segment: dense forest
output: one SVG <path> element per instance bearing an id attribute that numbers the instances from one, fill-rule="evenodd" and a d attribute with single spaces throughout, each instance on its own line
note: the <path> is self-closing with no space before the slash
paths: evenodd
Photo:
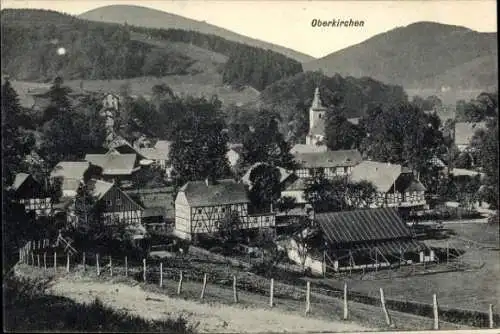
<path id="1" fill-rule="evenodd" d="M 320 72 L 304 72 L 288 78 L 275 82 L 261 92 L 259 106 L 251 105 L 239 107 L 233 106 L 228 109 L 229 123 L 240 124 L 252 124 L 255 119 L 255 109 L 265 109 L 274 111 L 280 120 L 280 129 L 291 142 L 300 142 L 304 141 L 309 128 L 308 111 L 311 105 L 315 88 L 319 86 L 324 107 L 336 107 L 336 112 L 347 118 L 365 116 L 369 110 L 376 106 L 397 105 L 408 101 L 408 97 L 402 87 L 398 86 L 387 85 L 369 78 L 342 77 L 338 75 L 329 78 Z"/>
<path id="2" fill-rule="evenodd" d="M 192 31 L 143 28 L 124 25 L 86 21 L 71 16 L 50 11 L 38 10 L 2 10 L 2 71 L 19 80 L 38 81 L 50 80 L 59 75 L 67 79 L 121 79 L 142 76 L 186 75 L 194 61 L 183 53 L 151 45 L 143 41 L 134 40 L 131 36 L 131 32 L 140 33 L 151 39 L 192 44 L 228 56 L 228 60 L 222 69 L 224 83 L 237 86 L 248 85 L 261 90 L 273 82 L 298 73 L 302 71 L 302 64 L 279 53 L 229 41 L 217 36 L 204 34 Z M 62 56 L 56 52 L 60 47 L 64 47 L 67 53 Z"/>

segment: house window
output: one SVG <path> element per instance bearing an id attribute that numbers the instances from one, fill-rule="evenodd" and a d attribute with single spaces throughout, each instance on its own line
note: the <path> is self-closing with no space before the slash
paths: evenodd
<path id="1" fill-rule="evenodd" d="M 112 201 L 110 200 L 106 200 L 106 205 L 107 207 L 111 207 L 112 205 Z"/>
<path id="2" fill-rule="evenodd" d="M 198 209 L 197 211 L 199 215 L 200 214 L 202 213 L 202 209 Z"/>
<path id="3" fill-rule="evenodd" d="M 346 167 L 348 166 L 344 167 L 344 173 L 348 173 L 348 167 Z"/>
<path id="4" fill-rule="evenodd" d="M 225 208 L 221 208 L 221 212 L 224 213 L 225 213 Z"/>

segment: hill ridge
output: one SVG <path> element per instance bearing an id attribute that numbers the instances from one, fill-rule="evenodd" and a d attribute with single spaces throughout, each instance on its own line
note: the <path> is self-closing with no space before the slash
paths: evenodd
<path id="1" fill-rule="evenodd" d="M 82 19 L 93 21 L 115 23 L 125 23 L 140 27 L 168 29 L 177 29 L 197 31 L 206 34 L 211 34 L 236 42 L 277 52 L 301 62 L 306 62 L 316 59 L 309 55 L 278 44 L 268 42 L 255 38 L 247 36 L 213 24 L 160 10 L 142 6 L 134 5 L 107 5 L 87 11 L 77 16 Z M 177 21 L 169 24 L 167 18 L 174 19 Z M 148 19 L 145 21 L 141 18 L 149 15 Z M 137 12 L 142 10 L 143 14 Z M 128 13 L 123 11 L 128 9 Z M 153 15 L 158 16 L 153 19 Z M 163 18 L 158 17 L 163 15 Z M 129 13 L 132 11 L 136 13 Z"/>

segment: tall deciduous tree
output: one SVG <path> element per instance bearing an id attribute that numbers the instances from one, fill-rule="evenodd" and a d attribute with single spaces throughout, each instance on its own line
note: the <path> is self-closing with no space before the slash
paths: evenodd
<path id="1" fill-rule="evenodd" d="M 243 143 L 243 162 L 247 165 L 251 165 L 258 162 L 266 162 L 272 165 L 278 166 L 289 169 L 293 169 L 295 165 L 293 157 L 290 152 L 290 146 L 285 140 L 283 134 L 279 131 L 277 115 L 268 111 L 260 110 L 253 132 L 249 132 L 245 137 Z"/>
<path id="2" fill-rule="evenodd" d="M 268 164 L 263 163 L 253 168 L 250 174 L 249 179 L 252 185 L 249 196 L 252 203 L 257 209 L 264 210 L 268 210 L 271 204 L 275 204 L 278 199 L 279 199 L 281 191 L 280 178 L 280 173 L 279 169 Z"/>
<path id="3" fill-rule="evenodd" d="M 176 177 L 176 185 L 180 186 L 188 181 L 210 178 L 215 179 L 230 176 L 229 162 L 226 157 L 227 149 L 227 135 L 225 131 L 225 125 L 220 110 L 221 105 L 219 100 L 215 96 L 211 101 L 204 98 L 195 98 L 189 97 L 179 104 L 179 108 L 182 108 L 182 117 L 174 124 L 173 141 L 170 156 Z"/>
<path id="4" fill-rule="evenodd" d="M 19 124 L 21 109 L 17 94 L 7 79 L 2 85 L 1 99 L 2 125 L 2 162 L 3 166 L 2 171 L 2 175 L 3 189 L 6 189 L 13 181 L 15 173 L 19 170 L 20 165 L 25 155 L 29 153 L 33 145 L 33 141 L 26 141 L 26 137 L 21 133 Z"/>

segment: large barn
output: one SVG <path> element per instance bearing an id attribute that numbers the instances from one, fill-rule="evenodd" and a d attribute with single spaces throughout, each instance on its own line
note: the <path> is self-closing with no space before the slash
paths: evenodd
<path id="1" fill-rule="evenodd" d="M 300 264 L 304 264 L 317 274 L 323 274 L 328 271 L 333 272 L 389 267 L 393 264 L 410 264 L 416 262 L 430 262 L 435 260 L 435 253 L 424 244 L 419 242 L 414 239 L 410 230 L 398 214 L 397 208 L 377 208 L 352 211 L 321 213 L 316 215 L 315 220 L 316 229 L 319 233 L 319 238 L 315 238 L 315 247 L 307 253 L 300 249 L 305 244 L 296 238 L 291 243 L 291 248 L 288 252 L 291 257 L 305 254 L 302 259 L 291 259 Z"/>

